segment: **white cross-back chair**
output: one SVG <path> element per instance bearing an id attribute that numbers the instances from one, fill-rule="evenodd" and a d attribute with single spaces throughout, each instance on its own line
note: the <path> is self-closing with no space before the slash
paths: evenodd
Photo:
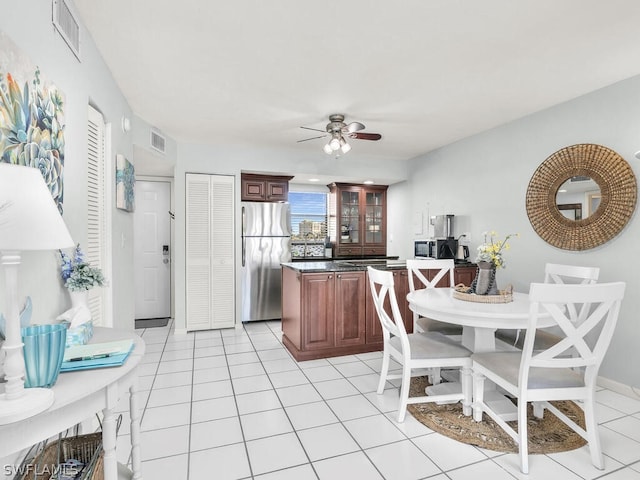
<path id="1" fill-rule="evenodd" d="M 544 283 L 567 284 L 592 284 L 597 282 L 600 268 L 548 263 L 545 266 Z M 524 339 L 519 330 L 507 329 L 498 329 L 495 337 L 521 349 L 523 349 Z M 534 349 L 539 350 L 548 348 L 557 343 L 561 338 L 552 332 L 541 330 L 537 331 L 534 345 Z M 578 321 L 585 316 L 589 308 L 589 303 L 579 305 L 568 305 L 570 317 L 575 321 Z"/>
<path id="2" fill-rule="evenodd" d="M 473 353 L 474 391 L 473 409 L 474 420 L 481 421 L 483 411 L 488 414 L 519 444 L 520 470 L 528 474 L 527 413 L 527 402 L 538 402 L 583 437 L 589 444 L 592 462 L 599 470 L 604 468 L 595 412 L 595 389 L 598 370 L 612 338 L 625 288 L 624 282 L 581 285 L 531 283 L 529 321 L 522 352 Z M 518 432 L 514 431 L 483 399 L 483 385 L 485 376 L 518 400 Z M 535 351 L 534 344 L 538 315 L 543 312 L 548 312 L 565 336 L 559 342 L 545 350 Z M 558 400 L 579 400 L 583 402 L 586 429 L 582 428 L 548 402 Z M 571 306 L 589 303 L 589 308 L 581 319 L 571 318 Z M 591 332 L 597 338 L 590 338 L 591 347 L 584 337 Z M 567 356 L 567 351 L 571 351 L 573 356 Z"/>
<path id="3" fill-rule="evenodd" d="M 547 263 L 545 267 L 545 272 L 544 283 L 567 284 L 579 284 L 583 285 L 597 283 L 600 269 L 597 267 L 588 267 Z M 584 319 L 590 307 L 589 302 L 579 305 L 574 304 L 568 305 L 570 317 L 575 321 L 580 321 Z"/>
<path id="4" fill-rule="evenodd" d="M 399 310 L 394 288 L 393 274 L 389 271 L 383 271 L 368 267 L 369 282 L 377 314 L 383 330 L 384 345 L 382 366 L 377 393 L 382 395 L 387 379 L 402 378 L 398 411 L 398 422 L 404 422 L 407 404 L 443 401 L 462 401 L 464 415 L 471 415 L 471 393 L 472 385 L 470 351 L 458 343 L 451 340 L 444 335 L 436 332 L 417 333 L 407 334 Z M 413 370 L 420 369 L 430 369 L 435 367 L 452 368 L 457 367 L 461 369 L 462 392 L 431 396 L 409 397 L 409 388 Z M 402 365 L 402 375 L 389 375 L 389 365 L 391 357 Z M 384 303 L 388 296 L 391 314 L 385 310 Z"/>
<path id="5" fill-rule="evenodd" d="M 453 259 L 407 259 L 406 266 L 408 271 L 409 289 L 413 293 L 416 289 L 433 288 L 440 288 L 436 285 L 442 280 L 448 278 L 450 287 L 454 287 L 454 272 L 455 264 Z M 414 332 L 436 331 L 448 335 L 462 335 L 462 326 L 423 317 L 414 312 L 413 317 Z M 424 271 L 434 272 L 433 278 L 430 281 Z"/>
<path id="6" fill-rule="evenodd" d="M 455 264 L 453 259 L 438 259 L 425 258 L 421 259 L 407 259 L 406 264 L 408 275 L 409 290 L 413 293 L 416 289 L 437 288 L 444 288 L 436 286 L 443 280 L 448 279 L 449 287 L 454 286 L 454 274 Z M 413 312 L 413 332 L 437 332 L 446 335 L 462 335 L 463 326 L 449 323 L 425 317 L 421 317 L 418 313 Z M 440 368 L 433 368 L 429 377 L 429 381 L 434 385 L 439 384 L 441 380 Z M 433 276 L 430 280 L 428 276 Z M 426 271 L 430 272 L 427 276 Z"/>

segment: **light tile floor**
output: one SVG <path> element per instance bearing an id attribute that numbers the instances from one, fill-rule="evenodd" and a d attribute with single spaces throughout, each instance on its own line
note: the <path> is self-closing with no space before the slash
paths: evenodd
<path id="1" fill-rule="evenodd" d="M 403 425 L 394 422 L 398 391 L 392 384 L 382 395 L 375 394 L 381 357 L 379 352 L 296 363 L 281 343 L 280 322 L 253 322 L 241 328 L 174 335 L 171 326 L 136 331 L 146 342 L 146 353 L 141 365 L 142 445 L 143 473 L 145 479 L 196 480 L 206 479 L 307 480 L 376 479 L 399 480 L 432 479 L 436 480 L 519 479 L 575 479 L 640 480 L 640 401 L 606 390 L 598 390 L 600 429 L 606 468 L 602 472 L 592 467 L 587 447 L 565 453 L 530 456 L 530 476 L 519 473 L 517 455 L 493 452 L 457 442 L 432 431 L 418 422 L 409 413 Z M 126 464 L 130 443 L 126 417 L 117 442 L 121 461 Z M 121 411 L 127 417 L 127 399 L 123 399 Z"/>

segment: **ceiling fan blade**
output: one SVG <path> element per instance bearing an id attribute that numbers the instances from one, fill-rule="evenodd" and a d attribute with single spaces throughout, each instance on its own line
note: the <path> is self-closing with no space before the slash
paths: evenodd
<path id="1" fill-rule="evenodd" d="M 344 128 L 345 130 L 350 133 L 356 132 L 364 129 L 365 125 L 359 122 L 352 122 L 345 127 Z"/>
<path id="2" fill-rule="evenodd" d="M 381 139 L 382 138 L 381 134 L 375 133 L 355 132 L 348 134 L 349 138 L 365 140 L 371 140 L 376 141 Z"/>
<path id="3" fill-rule="evenodd" d="M 327 133 L 326 130 L 322 130 L 308 127 L 302 126 L 300 128 L 308 130 L 316 131 L 320 132 Z"/>
<path id="4" fill-rule="evenodd" d="M 295 143 L 299 143 L 307 141 L 316 139 L 323 138 L 327 136 L 327 134 L 325 134 L 325 135 L 308 138 L 300 140 L 299 140 Z"/>

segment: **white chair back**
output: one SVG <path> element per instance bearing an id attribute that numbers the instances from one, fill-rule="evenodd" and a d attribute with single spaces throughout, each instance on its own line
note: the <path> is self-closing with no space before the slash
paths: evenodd
<path id="1" fill-rule="evenodd" d="M 440 281 L 448 275 L 449 277 L 449 286 L 454 287 L 454 274 L 455 262 L 451 259 L 408 259 L 406 262 L 408 273 L 409 287 L 411 292 L 415 291 L 416 287 L 414 281 L 414 275 L 422 284 L 418 284 L 418 288 L 435 288 Z M 430 280 L 425 276 L 421 270 L 437 271 L 434 277 Z"/>
<path id="2" fill-rule="evenodd" d="M 544 283 L 572 284 L 574 283 L 585 284 L 591 284 L 597 282 L 599 275 L 599 267 L 588 267 L 569 265 L 547 263 L 545 266 L 545 274 Z"/>
<path id="3" fill-rule="evenodd" d="M 593 284 L 597 282 L 599 275 L 599 267 L 588 267 L 547 263 L 545 266 L 545 272 L 544 283 L 567 284 L 578 284 L 582 285 Z M 578 304 L 572 303 L 568 303 L 567 308 L 573 321 L 583 321 L 590 307 L 589 303 Z"/>
<path id="4" fill-rule="evenodd" d="M 539 314 L 544 311 L 550 314 L 558 327 L 563 331 L 565 337 L 556 344 L 543 351 L 534 351 L 534 335 L 526 335 L 520 368 L 520 389 L 527 388 L 530 368 L 576 368 L 585 367 L 584 380 L 587 386 L 594 384 L 598 370 L 611 340 L 619 313 L 621 301 L 624 295 L 626 283 L 622 282 L 607 283 L 582 285 L 543 284 L 537 283 L 531 284 L 529 296 L 531 300 L 529 326 L 529 332 L 535 331 Z M 566 305 L 589 303 L 592 307 L 582 321 L 575 323 Z M 585 336 L 592 331 L 597 335 L 591 348 L 585 340 Z M 571 351 L 573 356 L 566 356 L 566 351 Z"/>
<path id="5" fill-rule="evenodd" d="M 392 335 L 400 337 L 403 345 L 407 344 L 407 335 L 403 320 L 400 313 L 395 292 L 393 276 L 392 272 L 379 270 L 370 267 L 367 267 L 370 286 L 377 314 L 383 329 L 383 334 L 387 340 Z M 391 317 L 385 309 L 384 304 L 388 295 L 391 309 Z M 380 288 L 376 288 L 376 283 Z"/>

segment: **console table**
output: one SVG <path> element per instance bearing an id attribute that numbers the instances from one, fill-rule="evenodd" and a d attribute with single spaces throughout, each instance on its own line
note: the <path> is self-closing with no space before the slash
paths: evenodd
<path id="1" fill-rule="evenodd" d="M 121 476 L 141 480 L 140 437 L 140 410 L 137 399 L 138 378 L 137 369 L 145 350 L 144 341 L 137 335 L 128 331 L 110 328 L 96 327 L 90 344 L 128 339 L 134 340 L 134 348 L 123 366 L 61 373 L 56 383 L 52 388 L 55 396 L 54 403 L 48 410 L 24 420 L 0 426 L 0 456 L 6 456 L 17 453 L 43 440 L 51 437 L 91 417 L 99 411 L 103 411 L 102 433 L 104 453 L 104 480 L 117 480 Z M 131 393 L 129 405 L 131 420 L 132 472 L 118 464 L 116 453 L 116 416 L 114 411 L 119 399 L 127 390 Z"/>

